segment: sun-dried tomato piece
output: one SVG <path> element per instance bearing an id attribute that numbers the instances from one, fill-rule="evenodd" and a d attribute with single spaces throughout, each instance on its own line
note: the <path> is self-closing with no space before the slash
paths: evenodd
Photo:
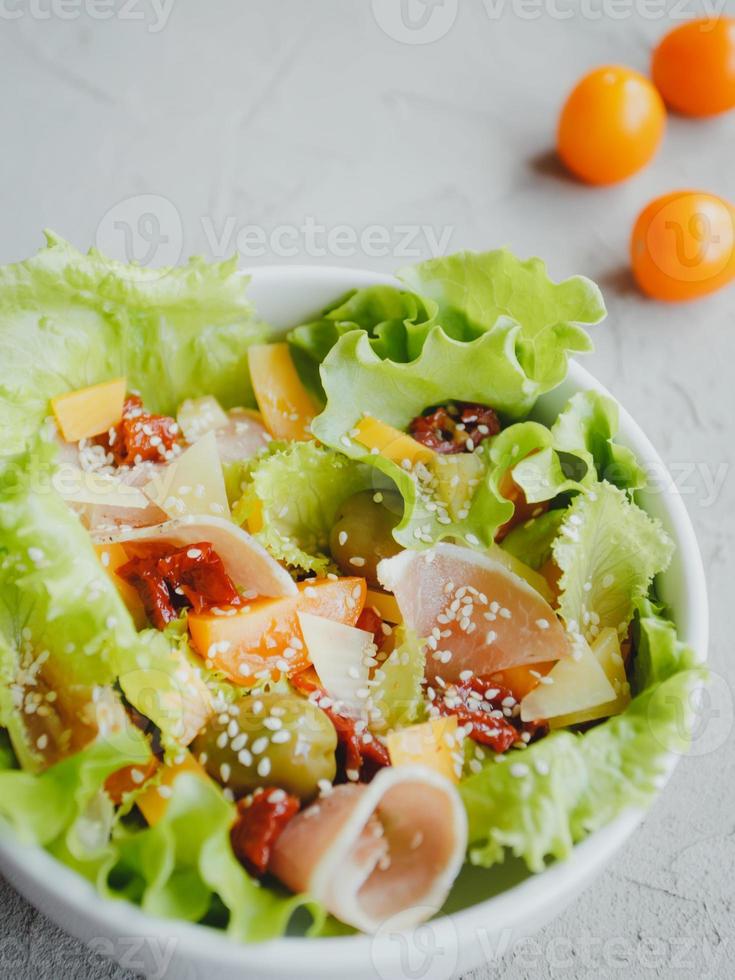
<path id="1" fill-rule="evenodd" d="M 383 620 L 377 611 L 372 606 L 365 606 L 362 611 L 356 623 L 356 627 L 372 634 L 377 648 L 381 650 L 385 644 L 387 636 L 383 628 L 384 625 Z"/>
<path id="2" fill-rule="evenodd" d="M 323 709 L 334 725 L 338 738 L 337 761 L 339 773 L 344 775 L 349 781 L 354 781 L 358 778 L 362 781 L 369 781 L 379 769 L 390 765 L 390 757 L 383 743 L 365 729 L 362 733 L 356 730 L 356 720 L 338 713 L 329 707 Z"/>
<path id="3" fill-rule="evenodd" d="M 320 686 L 312 667 L 290 678 L 291 684 L 299 691 L 307 696 L 319 692 L 319 697 L 315 702 L 331 720 L 337 733 L 338 741 L 337 757 L 338 775 L 336 782 L 347 780 L 354 781 L 359 776 L 360 781 L 369 781 L 379 769 L 390 765 L 390 758 L 387 750 L 381 741 L 366 730 L 357 732 L 357 720 L 335 711 L 331 704 L 325 707 L 321 702 L 325 699 L 330 700 L 326 692 Z"/>
<path id="4" fill-rule="evenodd" d="M 507 717 L 504 710 L 513 707 L 516 703 L 510 691 L 494 683 L 489 678 L 473 677 L 463 683 L 449 687 L 437 697 L 434 703 L 442 715 L 457 717 L 459 725 L 472 725 L 467 737 L 478 743 L 490 747 L 495 753 L 503 753 L 517 742 L 522 741 L 521 735 L 528 731 L 532 737 L 539 732 L 540 726 L 521 722 L 519 717 L 512 715 Z"/>
<path id="5" fill-rule="evenodd" d="M 231 829 L 230 836 L 231 844 L 234 854 L 252 876 L 261 877 L 266 873 L 273 848 L 278 838 L 292 818 L 297 814 L 300 808 L 300 800 L 278 788 L 266 788 L 257 791 L 251 796 L 240 800 L 237 805 L 237 818 Z"/>
<path id="6" fill-rule="evenodd" d="M 510 531 L 549 510 L 550 501 L 529 503 L 526 498 L 524 490 L 513 479 L 512 470 L 508 470 L 502 476 L 498 488 L 501 495 L 514 504 L 514 510 L 510 519 L 498 529 L 495 535 L 495 540 L 500 543 Z"/>
<path id="7" fill-rule="evenodd" d="M 415 418 L 410 424 L 409 430 L 413 438 L 437 452 L 444 454 L 451 454 L 471 451 L 484 440 L 500 432 L 501 427 L 498 417 L 492 408 L 477 404 L 462 402 L 451 402 Z"/>
<path id="8" fill-rule="evenodd" d="M 190 607 L 199 613 L 213 606 L 225 606 L 240 605 L 240 595 L 225 569 L 221 559 L 208 541 L 162 552 L 160 548 L 153 548 L 151 554 L 135 557 L 117 570 L 116 574 L 135 588 L 140 596 L 150 621 L 159 629 L 178 617 L 182 609 Z"/>
<path id="9" fill-rule="evenodd" d="M 173 447 L 180 439 L 179 428 L 174 418 L 149 413 L 144 410 L 141 398 L 136 395 L 129 395 L 125 400 L 121 421 L 108 432 L 94 440 L 112 454 L 118 466 L 132 466 L 144 461 L 164 461 L 170 459 Z"/>

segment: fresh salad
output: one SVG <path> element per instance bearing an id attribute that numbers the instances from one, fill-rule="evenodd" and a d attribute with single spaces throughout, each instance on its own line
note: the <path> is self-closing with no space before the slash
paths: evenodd
<path id="1" fill-rule="evenodd" d="M 565 379 L 569 354 L 591 349 L 586 330 L 606 314 L 599 289 L 582 276 L 553 283 L 540 260 L 521 261 L 505 250 L 432 260 L 398 273 L 401 285 L 359 288 L 280 338 L 255 313 L 234 262 L 149 271 L 78 251 L 51 234 L 39 255 L 0 270 L 0 811 L 20 837 L 42 845 L 108 896 L 140 904 L 149 913 L 207 924 L 248 942 L 283 935 L 297 910 L 312 935 L 412 925 L 441 909 L 465 862 L 491 869 L 510 851 L 535 873 L 626 807 L 648 803 L 667 769 L 667 752 L 684 750 L 689 693 L 699 674 L 696 655 L 681 645 L 655 593 L 655 578 L 672 560 L 673 542 L 635 500 L 646 477 L 631 451 L 615 442 L 618 412 L 612 400 L 588 390 L 575 394 L 549 426 L 533 414 L 538 399 Z"/>

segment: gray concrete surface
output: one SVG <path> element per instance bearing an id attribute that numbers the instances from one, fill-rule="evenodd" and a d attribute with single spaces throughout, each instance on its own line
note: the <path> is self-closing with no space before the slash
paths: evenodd
<path id="1" fill-rule="evenodd" d="M 711 663 L 717 678 L 694 758 L 684 759 L 662 798 L 617 862 L 578 902 L 532 941 L 512 950 L 501 964 L 477 973 L 476 977 L 731 977 L 735 971 L 735 763 L 730 735 L 735 524 L 732 366 L 735 359 L 735 295 L 732 288 L 697 304 L 668 307 L 644 301 L 633 288 L 626 265 L 627 238 L 635 215 L 648 199 L 669 189 L 693 185 L 735 198 L 735 117 L 697 123 L 671 118 L 663 147 L 651 167 L 623 186 L 598 191 L 577 185 L 560 173 L 550 155 L 555 118 L 564 93 L 582 72 L 599 63 L 622 62 L 645 71 L 652 42 L 675 21 L 703 8 L 693 0 L 589 0 L 583 5 L 567 0 L 446 0 L 422 30 L 401 26 L 397 0 L 243 0 L 103 3 L 88 0 L 36 0 L 29 5 L 0 3 L 0 174 L 0 262 L 22 259 L 39 245 L 41 228 L 50 226 L 83 248 L 94 242 L 118 254 L 159 263 L 197 251 L 214 258 L 241 249 L 243 264 L 303 261 L 392 269 L 435 251 L 510 245 L 522 255 L 540 254 L 556 277 L 582 271 L 602 283 L 611 315 L 595 333 L 597 352 L 586 362 L 642 423 L 679 480 L 699 535 L 712 601 Z M 17 980 L 132 977 L 82 949 L 1 885 L 0 974 Z"/>

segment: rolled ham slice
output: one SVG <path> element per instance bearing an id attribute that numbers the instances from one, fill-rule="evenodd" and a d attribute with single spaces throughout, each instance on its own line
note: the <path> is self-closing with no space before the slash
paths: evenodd
<path id="1" fill-rule="evenodd" d="M 239 588 L 264 597 L 292 596 L 298 593 L 297 587 L 289 574 L 265 549 L 254 537 L 227 519 L 215 516 L 191 516 L 184 518 L 167 521 L 152 527 L 92 532 L 92 539 L 99 544 L 121 543 L 131 545 L 167 544 L 177 548 L 202 542 L 210 543 L 223 562 L 228 575 Z"/>
<path id="2" fill-rule="evenodd" d="M 223 464 L 247 460 L 263 451 L 271 440 L 269 433 L 258 419 L 257 414 L 247 409 L 238 408 L 227 411 L 228 425 L 218 427 L 214 430 L 219 456 Z"/>
<path id="3" fill-rule="evenodd" d="M 466 670 L 477 676 L 485 676 L 508 668 L 558 660 L 571 654 L 568 637 L 554 611 L 541 594 L 495 558 L 471 549 L 450 544 L 440 544 L 427 551 L 421 552 L 407 550 L 392 558 L 383 560 L 378 566 L 378 577 L 384 588 L 394 593 L 406 625 L 419 636 L 428 639 L 426 672 L 430 681 L 437 677 L 455 684 Z"/>
<path id="4" fill-rule="evenodd" d="M 288 824 L 275 845 L 269 870 L 294 892 L 309 892 L 341 921 L 367 933 L 375 933 L 388 918 L 397 929 L 412 927 L 440 910 L 463 863 L 467 842 L 467 818 L 456 788 L 439 773 L 421 766 L 383 768 L 369 784 L 346 784 L 335 787 L 330 794 L 305 809 Z"/>

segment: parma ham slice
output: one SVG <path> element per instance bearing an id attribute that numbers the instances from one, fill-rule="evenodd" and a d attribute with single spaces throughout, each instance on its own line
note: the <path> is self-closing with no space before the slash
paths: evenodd
<path id="1" fill-rule="evenodd" d="M 396 928 L 409 928 L 439 911 L 463 863 L 467 840 L 467 817 L 455 787 L 441 775 L 421 765 L 381 769 L 370 784 L 343 784 L 304 810 L 289 823 L 275 845 L 269 870 L 294 892 L 309 892 L 340 920 L 367 933 L 375 933 L 388 918 Z"/>
<path id="2" fill-rule="evenodd" d="M 493 557 L 453 544 L 440 544 L 425 552 L 405 551 L 378 564 L 378 574 L 381 584 L 395 595 L 406 625 L 418 635 L 428 640 L 427 675 L 431 681 L 438 676 L 446 682 L 459 682 L 468 670 L 476 676 L 486 676 L 508 668 L 557 660 L 570 655 L 570 644 L 564 629 L 548 602 L 525 581 Z"/>
<path id="3" fill-rule="evenodd" d="M 162 523 L 152 527 L 111 531 L 96 532 L 92 534 L 93 540 L 99 544 L 122 543 L 127 546 L 161 544 L 180 547 L 205 541 L 209 543 L 222 560 L 229 576 L 238 587 L 264 597 L 296 596 L 298 590 L 290 575 L 265 549 L 255 538 L 226 518 L 211 516 L 191 516 Z"/>
<path id="4" fill-rule="evenodd" d="M 246 409 L 233 409 L 226 413 L 228 421 L 226 425 L 217 427 L 214 431 L 220 460 L 224 464 L 248 460 L 262 452 L 267 446 L 272 438 L 254 413 Z"/>

